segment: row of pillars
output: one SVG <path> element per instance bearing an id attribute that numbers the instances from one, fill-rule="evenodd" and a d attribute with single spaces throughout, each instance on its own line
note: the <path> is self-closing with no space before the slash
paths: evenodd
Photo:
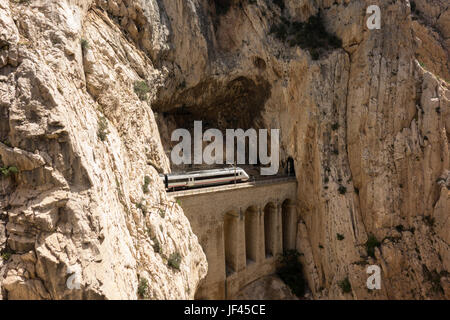
<path id="1" fill-rule="evenodd" d="M 225 249 L 225 259 L 227 276 L 235 272 L 240 272 L 253 263 L 260 264 L 266 259 L 276 257 L 285 250 L 295 249 L 297 224 L 297 218 L 296 207 L 289 199 L 284 202 L 276 204 L 270 203 L 263 208 L 259 207 L 250 207 L 244 212 L 230 212 L 225 215 L 224 227 Z"/>

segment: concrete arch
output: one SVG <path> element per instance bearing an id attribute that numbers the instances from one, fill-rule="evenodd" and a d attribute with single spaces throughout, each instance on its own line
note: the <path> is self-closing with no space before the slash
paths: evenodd
<path id="1" fill-rule="evenodd" d="M 268 202 L 264 208 L 264 239 L 265 257 L 268 258 L 274 256 L 276 252 L 277 228 L 277 207 L 276 203 Z"/>
<path id="2" fill-rule="evenodd" d="M 280 205 L 280 203 L 281 203 L 279 198 L 275 197 L 268 197 L 264 199 L 263 205 L 268 205 L 266 204 L 272 203 L 276 206 Z"/>
<path id="3" fill-rule="evenodd" d="M 245 212 L 245 245 L 246 261 L 247 265 L 257 261 L 258 251 L 258 238 L 259 240 L 258 231 L 258 213 L 259 209 L 255 206 L 250 206 Z"/>
<path id="4" fill-rule="evenodd" d="M 218 219 L 223 221 L 224 220 L 226 215 L 229 214 L 235 215 L 235 216 L 239 217 L 241 212 L 241 209 L 235 205 L 233 204 L 229 205 L 225 205 L 224 207 L 220 208 L 221 212 L 221 219 Z"/>
<path id="5" fill-rule="evenodd" d="M 283 252 L 287 250 L 291 250 L 295 249 L 296 245 L 297 216 L 295 202 L 290 199 L 285 199 L 281 205 L 282 235 L 282 248 Z"/>

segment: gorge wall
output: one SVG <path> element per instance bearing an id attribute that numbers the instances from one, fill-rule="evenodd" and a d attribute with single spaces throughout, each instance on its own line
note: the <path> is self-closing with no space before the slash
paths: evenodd
<path id="1" fill-rule="evenodd" d="M 281 158 L 293 157 L 296 166 L 299 220 L 297 246 L 313 298 L 362 299 L 382 298 L 401 299 L 450 298 L 449 173 L 450 92 L 449 87 L 450 10 L 444 0 L 409 1 L 291 0 L 112 0 L 14 1 L 0 0 L 0 165 L 3 169 L 0 193 L 0 291 L 3 298 L 16 299 L 107 298 L 133 299 L 137 298 L 170 299 L 192 298 L 208 269 L 205 256 L 180 206 L 168 198 L 156 174 L 171 170 L 166 153 L 173 128 L 188 126 L 194 120 L 203 120 L 208 128 L 281 128 Z M 309 26 L 320 12 L 325 30 L 318 28 L 320 44 L 305 42 L 298 25 Z M 382 291 L 369 291 L 366 287 L 366 266 L 374 264 L 382 268 Z M 382 23 L 381 30 L 368 30 L 366 8 L 374 3 L 381 7 Z M 346 278 L 351 285 L 351 292 L 343 293 L 339 284 Z M 80 288 L 69 289 L 66 282 L 74 275 Z"/>

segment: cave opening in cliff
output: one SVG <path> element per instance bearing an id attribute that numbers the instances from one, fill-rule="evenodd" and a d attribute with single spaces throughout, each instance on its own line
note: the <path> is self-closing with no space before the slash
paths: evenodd
<path id="1" fill-rule="evenodd" d="M 165 151 L 168 156 L 177 142 L 170 141 L 172 132 L 177 129 L 186 129 L 194 136 L 194 121 L 202 121 L 203 130 L 218 129 L 225 137 L 227 129 L 243 129 L 243 130 L 264 128 L 262 115 L 266 102 L 270 96 L 271 88 L 267 81 L 258 77 L 251 79 L 243 76 L 239 76 L 227 81 L 209 80 L 203 81 L 191 88 L 175 92 L 170 95 L 162 92 L 157 100 L 152 106 L 156 114 L 156 118 Z M 193 169 L 195 165 L 177 166 L 172 165 L 174 171 L 180 171 Z M 248 160 L 248 146 L 245 158 Z M 204 142 L 205 147 L 209 142 Z"/>

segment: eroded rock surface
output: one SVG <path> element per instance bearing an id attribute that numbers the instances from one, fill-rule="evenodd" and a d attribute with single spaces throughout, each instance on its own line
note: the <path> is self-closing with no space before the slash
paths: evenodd
<path id="1" fill-rule="evenodd" d="M 0 22 L 8 28 L 2 28 L 2 57 L 6 56 L 0 70 L 1 143 L 0 154 L 3 167 L 16 167 L 18 171 L 2 178 L 1 204 L 6 224 L 7 247 L 3 249 L 4 223 L 0 224 L 2 252 L 9 252 L 2 278 L 2 291 L 7 299 L 133 299 L 137 298 L 168 299 L 193 298 L 199 282 L 206 274 L 207 264 L 203 252 L 180 207 L 168 199 L 158 176 L 158 171 L 168 170 L 168 161 L 163 152 L 153 113 L 148 103 L 136 95 L 133 88 L 137 81 L 149 82 L 148 98 L 149 102 L 161 73 L 153 67 L 151 60 L 106 13 L 89 1 L 35 1 L 19 4 L 2 0 L 0 4 Z M 182 258 L 178 269 L 167 266 L 173 254 Z"/>

